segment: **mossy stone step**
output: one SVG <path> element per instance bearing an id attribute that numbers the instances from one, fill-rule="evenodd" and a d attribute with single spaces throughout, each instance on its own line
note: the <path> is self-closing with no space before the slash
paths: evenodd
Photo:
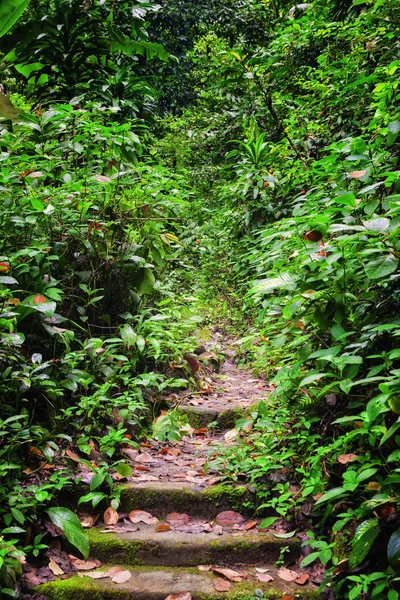
<path id="1" fill-rule="evenodd" d="M 231 590 L 226 593 L 216 592 L 212 582 L 215 576 L 212 572 L 201 573 L 196 569 L 129 569 L 133 576 L 124 584 L 115 584 L 109 579 L 101 579 L 93 580 L 87 577 L 72 576 L 68 579 L 54 581 L 37 587 L 35 591 L 44 595 L 49 600 L 163 600 L 170 594 L 178 594 L 182 592 L 190 592 L 194 600 L 248 600 L 254 599 L 254 590 L 259 589 L 263 590 L 264 600 L 281 600 L 286 594 L 297 599 L 306 600 L 317 599 L 316 589 L 309 586 L 301 588 L 295 584 L 282 581 L 276 574 L 276 568 L 271 565 L 269 572 L 273 578 L 273 582 L 268 584 L 259 583 L 254 574 L 249 574 L 248 580 L 243 583 L 234 583 Z"/>
<path id="2" fill-rule="evenodd" d="M 245 486 L 232 486 L 216 485 L 208 488 L 200 489 L 188 482 L 144 482 L 136 484 L 128 484 L 123 486 L 121 494 L 121 510 L 127 512 L 138 509 L 145 510 L 160 518 L 171 512 L 180 512 L 211 519 L 215 517 L 221 511 L 231 509 L 246 514 L 246 504 L 251 507 L 253 495 Z"/>
<path id="3" fill-rule="evenodd" d="M 88 531 L 91 548 L 91 555 L 103 562 L 116 562 L 128 565 L 172 566 L 172 567 L 195 566 L 202 564 L 242 564 L 263 561 L 274 563 L 279 557 L 282 546 L 287 548 L 285 555 L 286 560 L 298 558 L 300 550 L 300 540 L 296 538 L 281 540 L 268 533 L 258 533 L 246 532 L 242 535 L 235 535 L 229 532 L 224 532 L 221 536 L 214 533 L 185 533 L 177 531 L 155 531 L 154 527 L 148 526 L 140 526 L 140 530 L 132 533 L 101 533 L 101 528 L 94 528 Z"/>
<path id="4" fill-rule="evenodd" d="M 176 410 L 181 414 L 185 414 L 191 427 L 198 429 L 206 427 L 211 423 L 216 423 L 220 429 L 233 429 L 237 420 L 244 417 L 248 411 L 239 406 L 234 406 L 221 411 L 216 410 L 211 408 L 190 406 L 186 404 L 177 407 Z"/>

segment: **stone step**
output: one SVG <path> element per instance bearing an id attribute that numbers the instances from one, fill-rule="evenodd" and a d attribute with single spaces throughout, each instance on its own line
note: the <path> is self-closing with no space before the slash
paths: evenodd
<path id="1" fill-rule="evenodd" d="M 91 555 L 102 562 L 115 562 L 128 565 L 165 566 L 181 567 L 186 566 L 195 566 L 203 564 L 234 564 L 264 561 L 273 562 L 279 559 L 282 548 L 286 548 L 285 555 L 285 560 L 295 560 L 300 554 L 300 542 L 299 538 L 283 539 L 276 538 L 272 533 L 253 530 L 242 532 L 223 531 L 222 536 L 214 532 L 208 533 L 186 533 L 174 530 L 164 531 L 157 531 L 155 526 L 140 525 L 140 530 L 130 533 L 101 533 L 101 528 L 95 528 L 88 530 L 91 547 Z"/>
<path id="2" fill-rule="evenodd" d="M 254 495 L 244 486 L 227 486 L 219 484 L 214 486 L 201 488 L 188 482 L 149 481 L 135 484 L 129 484 L 122 486 L 121 499 L 121 512 L 129 512 L 136 509 L 145 510 L 158 517 L 163 517 L 172 512 L 181 512 L 212 519 L 221 511 L 231 509 L 246 514 L 246 504 L 250 508 Z"/>
<path id="3" fill-rule="evenodd" d="M 206 427 L 211 423 L 215 423 L 221 429 L 233 429 L 237 420 L 246 416 L 249 411 L 239 406 L 228 408 L 221 411 L 212 408 L 204 407 L 198 407 L 190 406 L 186 404 L 183 404 L 175 409 L 181 414 L 185 414 L 191 427 L 198 429 Z"/>
<path id="4" fill-rule="evenodd" d="M 267 584 L 261 583 L 257 580 L 255 569 L 251 567 L 245 569 L 248 575 L 247 580 L 242 583 L 233 583 L 230 591 L 224 593 L 216 591 L 213 584 L 213 578 L 222 576 L 209 572 L 201 572 L 197 569 L 142 569 L 126 568 L 131 572 L 132 576 L 127 582 L 120 584 L 113 583 L 109 578 L 94 580 L 88 577 L 79 577 L 75 575 L 68 579 L 58 580 L 37 587 L 35 591 L 43 595 L 49 600 L 163 600 L 171 594 L 178 594 L 184 592 L 190 592 L 194 600 L 219 600 L 223 598 L 227 600 L 249 600 L 255 597 L 255 589 L 262 590 L 264 600 L 280 600 L 286 596 L 295 599 L 310 600 L 317 597 L 317 588 L 309 584 L 301 587 L 294 583 L 288 583 L 280 579 L 277 574 L 277 568 L 272 565 L 266 565 L 273 581 Z M 101 570 L 108 570 L 104 565 Z"/>

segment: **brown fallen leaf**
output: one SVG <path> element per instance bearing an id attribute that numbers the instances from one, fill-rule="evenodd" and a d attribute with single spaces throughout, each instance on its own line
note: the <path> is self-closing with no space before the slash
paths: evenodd
<path id="1" fill-rule="evenodd" d="M 287 596 L 285 596 L 280 600 L 295 600 L 293 596 L 285 595 Z"/>
<path id="2" fill-rule="evenodd" d="M 197 567 L 200 571 L 207 572 L 211 570 L 212 569 L 212 565 L 198 565 Z"/>
<path id="3" fill-rule="evenodd" d="M 338 458 L 338 462 L 342 464 L 347 464 L 356 460 L 359 456 L 355 454 L 350 454 L 352 453 L 348 454 L 344 454 L 339 456 Z"/>
<path id="4" fill-rule="evenodd" d="M 82 514 L 83 515 L 78 515 L 78 517 L 81 523 L 83 528 L 92 528 L 96 523 L 99 517 L 99 515 Z"/>
<path id="5" fill-rule="evenodd" d="M 171 531 L 172 529 L 169 525 L 165 524 L 159 524 L 155 529 L 156 532 L 160 532 Z"/>
<path id="6" fill-rule="evenodd" d="M 112 576 L 112 581 L 115 583 L 119 584 L 124 583 L 129 580 L 132 576 L 131 572 L 127 570 L 122 571 L 116 573 L 116 574 Z"/>
<path id="7" fill-rule="evenodd" d="M 135 462 L 140 463 L 151 463 L 155 460 L 149 453 L 143 452 L 135 457 Z"/>
<path id="8" fill-rule="evenodd" d="M 238 513 L 231 510 L 227 511 L 224 511 L 218 514 L 215 520 L 219 524 L 228 526 L 236 524 L 241 523 L 244 521 L 244 517 Z"/>
<path id="9" fill-rule="evenodd" d="M 136 470 L 144 472 L 150 472 L 151 470 L 151 469 L 142 465 L 138 465 L 134 467 L 135 469 Z"/>
<path id="10" fill-rule="evenodd" d="M 97 579 L 108 578 L 109 576 L 110 575 L 106 572 L 102 571 L 93 571 L 89 572 L 78 572 L 78 576 L 81 577 L 89 577 L 93 579 Z"/>
<path id="11" fill-rule="evenodd" d="M 289 582 L 294 581 L 299 578 L 299 574 L 296 571 L 290 570 L 285 567 L 281 567 L 278 571 L 277 573 L 280 578 L 285 581 Z"/>
<path id="12" fill-rule="evenodd" d="M 145 511 L 141 510 L 134 510 L 129 513 L 129 520 L 133 523 L 138 523 L 142 522 L 148 525 L 155 525 L 159 523 L 159 520 L 155 517 L 154 517 L 149 513 Z"/>
<path id="13" fill-rule="evenodd" d="M 295 581 L 296 584 L 301 585 L 305 585 L 308 581 L 310 577 L 311 576 L 307 573 L 300 575 Z"/>
<path id="14" fill-rule="evenodd" d="M 193 432 L 194 435 L 204 435 L 208 433 L 207 427 L 202 427 L 204 428 L 195 429 Z"/>
<path id="15" fill-rule="evenodd" d="M 242 576 L 240 573 L 229 568 L 220 568 L 218 567 L 214 568 L 213 566 L 213 571 L 217 573 L 222 575 L 231 581 L 236 582 L 242 582 Z"/>
<path id="16" fill-rule="evenodd" d="M 273 581 L 273 577 L 271 575 L 264 573 L 257 573 L 256 576 L 259 582 L 260 581 L 262 583 L 268 583 L 272 581 Z"/>
<path id="17" fill-rule="evenodd" d="M 65 574 L 64 573 L 64 572 L 59 566 L 53 559 L 54 558 L 50 558 L 48 566 L 52 573 L 57 576 Z"/>
<path id="18" fill-rule="evenodd" d="M 191 519 L 190 520 L 190 516 L 184 513 L 171 513 L 167 515 L 166 520 L 167 522 L 172 524 L 173 525 L 184 525 L 189 523 Z"/>
<path id="19" fill-rule="evenodd" d="M 262 574 L 266 573 L 271 569 L 267 568 L 259 567 L 255 567 L 255 571 L 258 573 L 262 573 Z"/>
<path id="20" fill-rule="evenodd" d="M 229 443 L 235 440 L 239 433 L 240 432 L 236 429 L 231 429 L 233 430 L 229 430 L 224 436 L 224 440 Z"/>
<path id="21" fill-rule="evenodd" d="M 116 567 L 112 567 L 107 571 L 107 575 L 110 577 L 114 576 L 117 573 L 124 571 L 124 568 L 122 567 L 114 566 Z"/>
<path id="22" fill-rule="evenodd" d="M 216 591 L 221 592 L 227 592 L 231 590 L 232 584 L 228 581 L 225 579 L 219 578 L 215 578 L 211 581 L 213 581 L 213 585 Z"/>
<path id="23" fill-rule="evenodd" d="M 108 525 L 113 525 L 117 523 L 119 519 L 119 515 L 117 511 L 116 511 L 111 507 L 110 507 L 104 512 L 103 519 L 105 524 Z"/>
<path id="24" fill-rule="evenodd" d="M 223 529 L 221 525 L 215 525 L 212 529 L 213 532 L 218 535 L 223 535 Z"/>
<path id="25" fill-rule="evenodd" d="M 98 561 L 86 561 L 78 559 L 72 561 L 74 568 L 80 571 L 89 571 L 98 567 L 102 564 Z"/>
<path id="26" fill-rule="evenodd" d="M 258 521 L 252 521 L 250 522 L 245 524 L 245 530 L 249 530 L 252 529 L 257 526 Z"/>
<path id="27" fill-rule="evenodd" d="M 349 174 L 351 178 L 359 178 L 365 175 L 367 171 L 365 170 L 357 170 L 359 171 L 354 171 Z"/>
<path id="28" fill-rule="evenodd" d="M 65 454 L 74 461 L 79 463 L 81 460 L 79 456 L 75 453 L 71 451 L 71 450 L 67 448 L 65 451 Z"/>
<path id="29" fill-rule="evenodd" d="M 192 600 L 192 595 L 188 592 L 181 592 L 183 593 L 176 594 L 172 594 L 168 596 L 165 600 Z"/>

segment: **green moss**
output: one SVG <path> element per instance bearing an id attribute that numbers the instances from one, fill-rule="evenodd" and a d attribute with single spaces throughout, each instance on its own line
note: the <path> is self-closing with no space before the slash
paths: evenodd
<path id="1" fill-rule="evenodd" d="M 112 533 L 102 534 L 99 529 L 93 528 L 87 531 L 93 556 L 102 560 L 111 563 L 120 561 L 132 566 L 138 562 L 135 557 L 138 551 L 146 545 L 142 542 L 129 540 L 129 541 L 124 540 Z"/>
<path id="2" fill-rule="evenodd" d="M 208 426 L 211 422 L 218 420 L 218 412 L 213 410 L 197 409 L 193 407 L 186 406 L 182 406 L 177 408 L 177 412 L 181 414 L 185 414 L 191 427 L 198 429 Z"/>

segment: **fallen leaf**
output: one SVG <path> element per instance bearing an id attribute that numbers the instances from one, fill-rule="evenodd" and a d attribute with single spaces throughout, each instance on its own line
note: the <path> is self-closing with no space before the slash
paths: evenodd
<path id="1" fill-rule="evenodd" d="M 111 507 L 110 507 L 104 512 L 103 519 L 105 524 L 108 525 L 113 525 L 117 523 L 119 519 L 119 515 L 117 511 L 116 511 Z"/>
<path id="2" fill-rule="evenodd" d="M 257 526 L 257 521 L 252 521 L 250 522 L 245 524 L 245 530 L 249 530 L 252 529 Z"/>
<path id="3" fill-rule="evenodd" d="M 207 427 L 202 427 L 204 428 L 195 429 L 193 432 L 194 435 L 204 435 L 208 433 Z"/>
<path id="4" fill-rule="evenodd" d="M 255 570 L 257 573 L 261 573 L 262 574 L 266 573 L 271 569 L 267 568 L 256 567 Z"/>
<path id="5" fill-rule="evenodd" d="M 269 583 L 269 582 L 273 581 L 273 577 L 271 575 L 263 573 L 257 573 L 256 576 L 259 582 L 260 581 L 262 583 Z"/>
<path id="6" fill-rule="evenodd" d="M 168 596 L 165 600 L 192 600 L 192 595 L 188 592 L 181 592 L 183 593 L 176 594 L 172 594 Z"/>
<path id="7" fill-rule="evenodd" d="M 75 453 L 71 451 L 71 450 L 67 448 L 65 451 L 65 454 L 74 461 L 79 463 L 81 460 L 79 456 Z"/>
<path id="8" fill-rule="evenodd" d="M 128 524 L 126 525 L 113 525 L 107 526 L 107 527 L 100 531 L 100 533 L 114 533 L 118 534 L 125 533 L 129 533 L 138 531 L 139 529 L 140 528 L 133 524 L 130 525 Z"/>
<path id="9" fill-rule="evenodd" d="M 224 576 L 231 581 L 236 582 L 242 582 L 242 575 L 236 571 L 233 570 L 228 568 L 220 568 L 218 567 L 214 568 L 213 566 L 213 571 Z"/>
<path id="10" fill-rule="evenodd" d="M 95 579 L 108 578 L 109 576 L 110 575 L 106 572 L 102 571 L 93 571 L 89 572 L 78 572 L 78 576 L 81 577 L 91 577 L 89 578 Z"/>
<path id="11" fill-rule="evenodd" d="M 359 458 L 358 455 L 354 454 L 343 454 L 338 457 L 338 462 L 342 464 L 347 464 L 352 462 Z"/>
<path id="12" fill-rule="evenodd" d="M 216 591 L 221 592 L 227 592 L 231 590 L 232 584 L 228 581 L 221 578 L 215 578 L 211 581 L 213 581 L 213 585 Z"/>
<path id="13" fill-rule="evenodd" d="M 287 596 L 289 595 L 285 596 L 280 600 L 294 600 L 294 597 L 292 596 Z"/>
<path id="14" fill-rule="evenodd" d="M 52 573 L 57 576 L 59 575 L 63 575 L 64 573 L 64 572 L 59 566 L 53 559 L 54 558 L 50 558 L 48 566 Z"/>
<path id="15" fill-rule="evenodd" d="M 372 481 L 368 483 L 366 487 L 366 490 L 371 491 L 378 491 L 381 489 L 381 485 L 380 483 L 375 481 Z"/>
<path id="16" fill-rule="evenodd" d="M 357 171 L 354 171 L 349 174 L 351 178 L 359 178 L 365 175 L 367 171 L 365 170 L 361 170 Z"/>
<path id="17" fill-rule="evenodd" d="M 185 353 L 183 357 L 188 363 L 191 369 L 193 374 L 194 374 L 200 369 L 200 365 L 195 356 L 191 354 L 187 353 Z"/>
<path id="18" fill-rule="evenodd" d="M 155 459 L 148 453 L 144 452 L 135 457 L 135 462 L 142 463 L 149 463 L 154 462 Z"/>
<path id="19" fill-rule="evenodd" d="M 73 566 L 78 570 L 81 571 L 89 571 L 98 567 L 102 564 L 98 562 L 100 561 L 84 561 L 79 559 L 75 559 L 77 560 L 72 561 Z"/>
<path id="20" fill-rule="evenodd" d="M 138 465 L 134 467 L 135 469 L 136 470 L 144 472 L 150 472 L 151 470 L 150 468 L 140 465 Z"/>
<path id="21" fill-rule="evenodd" d="M 197 567 L 200 571 L 207 572 L 211 570 L 212 569 L 212 565 L 198 565 Z"/>
<path id="22" fill-rule="evenodd" d="M 124 571 L 125 569 L 122 567 L 114 566 L 116 567 L 112 567 L 107 571 L 107 575 L 111 577 L 117 573 Z"/>
<path id="23" fill-rule="evenodd" d="M 295 581 L 296 584 L 301 585 L 305 585 L 308 581 L 310 577 L 311 576 L 307 573 L 300 575 Z"/>
<path id="24" fill-rule="evenodd" d="M 191 521 L 190 516 L 184 513 L 171 513 L 167 515 L 166 520 L 167 522 L 172 524 L 173 525 L 178 525 L 187 524 Z"/>
<path id="25" fill-rule="evenodd" d="M 159 523 L 159 520 L 155 517 L 154 517 L 149 513 L 145 511 L 141 510 L 134 510 L 129 513 L 129 518 L 132 523 L 138 523 L 142 522 L 148 525 L 155 525 Z"/>
<path id="26" fill-rule="evenodd" d="M 156 532 L 171 531 L 172 529 L 169 525 L 165 524 L 159 524 L 155 529 Z"/>
<path id="27" fill-rule="evenodd" d="M 212 529 L 213 532 L 218 535 L 223 535 L 223 529 L 221 525 L 215 525 Z"/>
<path id="28" fill-rule="evenodd" d="M 299 574 L 296 571 L 290 570 L 284 567 L 281 567 L 278 571 L 277 573 L 280 578 L 285 581 L 289 582 L 294 581 L 299 578 Z"/>
<path id="29" fill-rule="evenodd" d="M 303 237 L 308 241 L 315 242 L 317 242 L 321 240 L 323 236 L 318 230 L 310 230 L 305 232 Z"/>
<path id="30" fill-rule="evenodd" d="M 97 181 L 106 183 L 111 181 L 111 178 L 103 175 L 96 175 L 95 178 Z"/>
<path id="31" fill-rule="evenodd" d="M 244 521 L 244 517 L 238 513 L 230 510 L 231 511 L 224 511 L 218 514 L 215 520 L 218 524 L 223 525 L 232 525 L 236 524 L 241 523 Z"/>
<path id="32" fill-rule="evenodd" d="M 131 572 L 127 570 L 118 572 L 113 576 L 112 577 L 112 581 L 115 583 L 119 584 L 124 583 L 129 580 L 132 576 Z"/>
<path id="33" fill-rule="evenodd" d="M 78 515 L 78 517 L 81 523 L 83 528 L 89 528 L 93 527 L 96 523 L 99 517 L 99 515 L 81 514 L 83 515 Z"/>
<path id="34" fill-rule="evenodd" d="M 39 304 L 47 302 L 46 301 L 46 299 L 44 295 L 36 295 L 33 299 L 33 303 L 35 304 Z"/>
<path id="35" fill-rule="evenodd" d="M 235 440 L 239 433 L 237 429 L 231 429 L 233 430 L 229 430 L 224 436 L 225 443 L 226 442 L 231 442 Z"/>

